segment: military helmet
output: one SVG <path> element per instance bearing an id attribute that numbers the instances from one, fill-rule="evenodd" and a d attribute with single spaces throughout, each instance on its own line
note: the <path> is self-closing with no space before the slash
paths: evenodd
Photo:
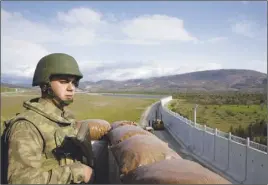
<path id="1" fill-rule="evenodd" d="M 41 58 L 36 67 L 32 83 L 32 86 L 36 86 L 40 85 L 44 83 L 48 83 L 50 79 L 51 75 L 72 75 L 77 77 L 78 79 L 76 80 L 80 80 L 83 76 L 79 69 L 79 67 L 76 60 L 71 56 L 63 53 L 54 53 L 45 56 Z"/>

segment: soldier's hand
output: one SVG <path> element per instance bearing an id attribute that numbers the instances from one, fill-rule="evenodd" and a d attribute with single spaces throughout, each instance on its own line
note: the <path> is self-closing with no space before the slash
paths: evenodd
<path id="1" fill-rule="evenodd" d="M 93 172 L 92 168 L 83 164 L 84 168 L 84 174 L 85 178 L 84 176 L 84 182 L 87 183 L 89 182 L 92 177 L 93 173 Z"/>

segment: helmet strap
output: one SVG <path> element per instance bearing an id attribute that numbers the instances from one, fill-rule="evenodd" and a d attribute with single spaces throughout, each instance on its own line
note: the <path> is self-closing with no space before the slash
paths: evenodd
<path id="1" fill-rule="evenodd" d="M 54 104 L 58 106 L 58 107 L 62 109 L 65 105 L 66 106 L 70 105 L 73 101 L 74 100 L 65 100 L 65 101 L 59 98 L 54 92 L 51 87 L 51 85 L 52 84 L 48 83 L 46 84 L 41 88 L 42 90 L 42 92 L 44 92 L 48 98 L 52 100 Z"/>

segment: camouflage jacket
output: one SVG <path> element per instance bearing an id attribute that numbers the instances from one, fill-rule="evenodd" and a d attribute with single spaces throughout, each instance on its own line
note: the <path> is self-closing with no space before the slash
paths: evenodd
<path id="1" fill-rule="evenodd" d="M 78 130 L 75 128 L 74 119 L 70 119 L 67 115 L 53 104 L 41 98 L 37 98 L 24 102 L 23 106 L 27 109 L 26 110 L 12 119 L 9 123 L 13 127 L 10 127 L 8 140 L 9 145 L 8 154 L 8 183 L 17 184 L 60 184 L 81 183 L 84 178 L 84 170 L 81 163 L 68 158 L 64 158 L 60 160 L 57 160 L 52 153 L 53 149 L 60 145 L 66 135 L 71 136 L 75 136 Z"/>

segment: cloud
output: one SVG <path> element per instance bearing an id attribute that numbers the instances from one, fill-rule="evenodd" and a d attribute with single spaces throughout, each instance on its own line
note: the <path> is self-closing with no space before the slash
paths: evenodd
<path id="1" fill-rule="evenodd" d="M 30 40 L 37 43 L 42 43 L 51 42 L 59 37 L 55 34 L 54 30 L 50 29 L 47 25 L 39 23 L 34 23 L 24 18 L 21 14 L 17 12 L 11 13 L 1 9 L 1 20 L 2 25 L 1 27 L 2 35 L 6 36 L 7 35 L 13 38 L 13 39 L 24 40 Z"/>
<path id="2" fill-rule="evenodd" d="M 122 28 L 123 32 L 130 38 L 136 40 L 134 39 L 138 39 L 148 41 L 193 41 L 197 39 L 189 34 L 184 27 L 184 25 L 183 20 L 179 19 L 175 17 L 171 17 L 164 15 L 143 15 L 145 16 L 140 16 L 134 19 L 126 21 L 125 20 L 122 26 Z"/>
<path id="3" fill-rule="evenodd" d="M 91 9 L 80 7 L 81 8 L 76 8 L 72 9 L 65 13 L 66 12 L 58 12 L 57 15 L 58 20 L 68 24 L 76 25 L 76 24 L 80 25 L 89 26 L 96 24 L 98 24 L 101 22 L 102 14 Z"/>
<path id="4" fill-rule="evenodd" d="M 212 37 L 207 39 L 201 40 L 197 40 L 193 42 L 196 44 L 212 44 L 222 42 L 228 40 L 228 37 L 223 36 L 220 36 L 216 37 Z"/>
<path id="5" fill-rule="evenodd" d="M 146 40 L 134 39 L 126 39 L 124 40 L 117 40 L 116 42 L 123 44 L 134 45 L 160 45 L 160 42 L 158 41 L 150 41 Z"/>
<path id="6" fill-rule="evenodd" d="M 10 13 L 2 9 L 1 8 L 2 18 L 2 31 L 3 35 L 12 35 L 12 38 L 15 39 L 31 40 L 33 42 L 41 44 L 56 44 L 64 46 L 84 46 L 89 45 L 93 43 L 96 37 L 96 30 L 93 28 L 96 28 L 99 22 L 97 16 L 93 17 L 90 19 L 83 18 L 83 13 L 84 16 L 93 14 L 91 10 L 90 13 L 87 12 L 83 9 L 75 9 L 65 14 L 61 12 L 58 13 L 58 18 L 56 23 L 51 20 L 49 23 L 39 22 L 34 22 L 30 21 L 25 18 L 19 13 Z M 77 13 L 81 11 L 81 14 Z"/>
<path id="7" fill-rule="evenodd" d="M 22 40 L 14 39 L 10 37 L 4 37 L 6 36 L 2 37 L 2 45 L 1 50 L 2 54 L 1 57 L 1 61 L 2 73 L 5 73 L 11 75 L 20 75 L 26 77 L 30 77 L 33 75 L 36 64 L 39 59 L 45 55 L 49 54 L 49 51 L 45 48 L 39 44 L 34 43 L 26 40 Z"/>
<path id="8" fill-rule="evenodd" d="M 234 33 L 250 38 L 254 38 L 261 35 L 265 34 L 265 28 L 260 26 L 260 24 L 258 24 L 258 22 L 250 20 L 242 20 L 237 22 L 233 24 L 232 24 L 231 28 Z"/>
<path id="9" fill-rule="evenodd" d="M 86 47 L 92 45 L 96 39 L 97 35 L 96 32 L 98 26 L 102 24 L 100 14 L 89 9 L 79 8 L 73 9 L 65 13 L 63 12 L 58 12 L 56 19 L 56 23 L 53 19 L 47 20 L 49 23 L 42 21 L 38 22 L 34 22 L 27 19 L 19 12 L 9 12 L 1 8 L 1 12 L 2 24 L 1 28 L 2 36 L 1 58 L 2 64 L 2 72 L 11 75 L 17 75 L 27 77 L 33 76 L 34 70 L 38 61 L 45 55 L 54 52 L 63 52 L 67 50 L 73 51 L 69 53 L 77 53 L 79 47 Z M 75 49 L 67 49 L 70 48 L 77 48 Z"/>
<path id="10" fill-rule="evenodd" d="M 90 56 L 85 55 L 86 51 L 97 46 L 97 44 L 103 44 L 108 43 L 112 44 L 133 45 L 160 45 L 160 41 L 166 40 L 185 41 L 195 40 L 184 28 L 183 21 L 177 18 L 163 15 L 142 16 L 125 21 L 121 21 L 111 14 L 106 15 L 92 9 L 79 7 L 64 12 L 62 11 L 57 12 L 56 17 L 48 18 L 42 21 L 35 22 L 28 19 L 20 12 L 10 12 L 1 8 L 2 25 L 1 29 L 2 33 L 2 45 L 6 46 L 2 48 L 2 71 L 13 75 L 15 74 L 27 77 L 32 77 L 36 65 L 39 59 L 45 55 L 54 52 L 66 52 L 73 55 L 79 60 L 79 64 L 85 73 L 90 72 L 90 68 L 96 67 L 98 71 L 98 65 L 94 66 L 94 62 L 98 63 L 101 62 L 103 66 L 110 66 L 109 62 L 103 60 L 99 61 L 95 61 L 90 60 Z M 79 58 L 88 58 L 87 62 L 80 62 Z M 123 73 L 128 69 L 119 68 Z M 118 60 L 116 66 L 123 65 Z M 137 68 L 138 63 L 133 62 Z M 84 56 L 80 56 L 82 52 Z M 106 67 L 105 70 L 110 70 Z"/>
<path id="11" fill-rule="evenodd" d="M 132 78 L 146 78 L 150 77 L 183 73 L 199 70 L 220 69 L 227 58 L 223 58 L 221 53 L 228 53 L 228 49 L 221 48 L 220 52 L 217 51 L 217 44 L 225 41 L 229 42 L 227 35 L 217 35 L 212 36 L 208 32 L 206 39 L 202 40 L 198 39 L 201 35 L 193 35 L 185 26 L 184 20 L 177 17 L 156 14 L 146 15 L 139 15 L 133 18 L 126 13 L 123 17 L 121 13 L 116 14 L 101 12 L 89 8 L 79 7 L 64 11 L 59 11 L 51 17 L 46 17 L 37 21 L 30 20 L 21 12 L 12 12 L 1 9 L 1 17 L 2 21 L 1 30 L 2 46 L 1 48 L 2 74 L 15 76 L 28 77 L 32 77 L 36 65 L 40 58 L 50 53 L 57 52 L 64 52 L 74 56 L 77 60 L 84 75 L 83 80 L 91 80 L 95 81 L 103 79 L 124 80 Z M 235 31 L 243 30 L 238 26 Z"/>
<path id="12" fill-rule="evenodd" d="M 87 74 L 87 78 L 92 81 L 96 81 L 101 79 L 120 80 L 118 81 L 130 79 L 144 78 L 157 77 L 177 74 L 190 72 L 206 70 L 221 69 L 222 65 L 218 63 L 214 62 L 209 62 L 203 61 L 195 62 L 193 61 L 185 63 L 178 63 L 178 61 L 149 61 L 151 62 L 146 61 L 142 62 L 142 61 L 134 61 L 130 63 L 121 62 L 120 64 L 115 62 L 111 62 L 110 64 L 105 64 L 102 62 L 97 62 L 101 64 L 95 68 L 91 68 L 90 72 Z M 162 64 L 165 63 L 165 66 Z"/>
<path id="13" fill-rule="evenodd" d="M 212 43 L 214 43 L 227 40 L 229 38 L 225 37 L 213 37 L 215 38 L 208 39 L 207 42 Z"/>

